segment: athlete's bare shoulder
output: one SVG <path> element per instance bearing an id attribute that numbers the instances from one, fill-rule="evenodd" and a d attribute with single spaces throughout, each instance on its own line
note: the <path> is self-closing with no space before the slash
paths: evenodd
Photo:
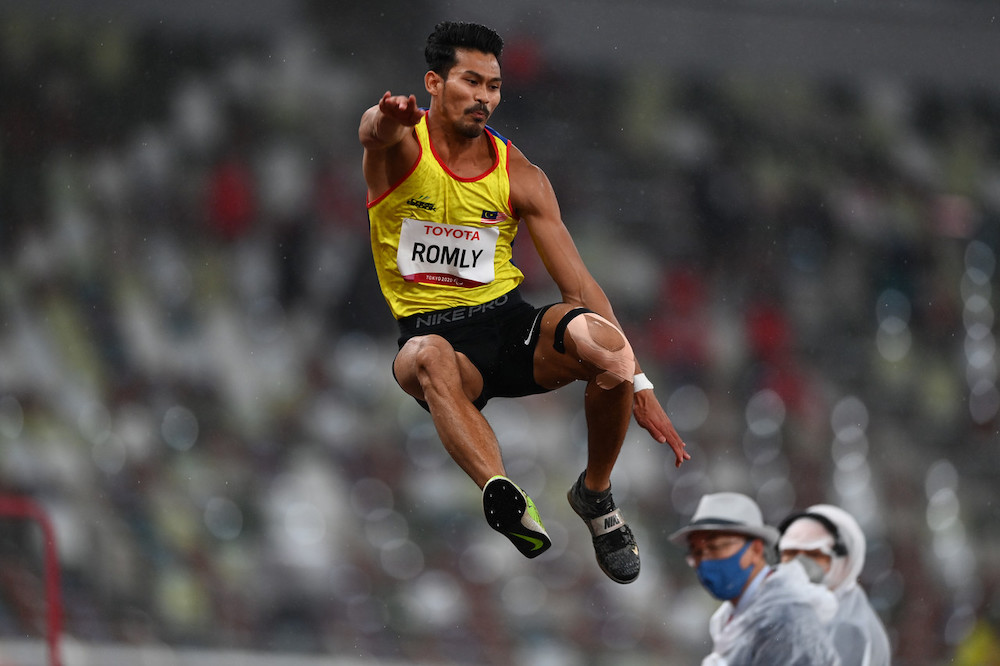
<path id="1" fill-rule="evenodd" d="M 510 175 L 511 193 L 511 201 L 520 216 L 536 214 L 546 210 L 551 211 L 553 206 L 557 208 L 554 191 L 546 174 L 541 168 L 532 162 L 512 143 L 509 148 L 508 169 Z"/>

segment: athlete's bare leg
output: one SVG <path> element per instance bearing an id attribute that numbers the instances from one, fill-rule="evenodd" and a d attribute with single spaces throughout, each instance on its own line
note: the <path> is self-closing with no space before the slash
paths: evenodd
<path id="1" fill-rule="evenodd" d="M 447 452 L 481 489 L 492 476 L 505 474 L 499 445 L 495 433 L 473 402 L 482 391 L 483 383 L 481 375 L 464 354 L 456 352 L 444 338 L 436 335 L 413 337 L 405 343 L 394 360 L 394 370 L 397 381 L 408 394 L 427 402 L 437 432 Z"/>
<path id="2" fill-rule="evenodd" d="M 611 474 L 620 452 L 630 423 L 633 400 L 633 385 L 625 381 L 612 389 L 603 389 L 596 385 L 596 381 L 590 381 L 587 386 L 585 394 L 585 412 L 588 429 L 588 456 L 584 484 L 587 489 L 594 491 L 603 491 L 611 486 Z"/>
<path id="3" fill-rule="evenodd" d="M 567 330 L 564 338 L 565 352 L 561 353 L 554 348 L 555 330 L 559 322 L 573 307 L 566 304 L 557 304 L 548 309 L 542 321 L 539 340 L 535 352 L 535 378 L 540 385 L 555 388 L 576 380 L 587 381 L 584 406 L 588 431 L 588 456 L 584 485 L 588 490 L 603 491 L 610 487 L 612 470 L 616 462 L 629 426 L 632 414 L 633 388 L 631 382 L 623 382 L 610 390 L 597 386 L 596 378 L 602 370 L 580 359 L 571 332 Z"/>

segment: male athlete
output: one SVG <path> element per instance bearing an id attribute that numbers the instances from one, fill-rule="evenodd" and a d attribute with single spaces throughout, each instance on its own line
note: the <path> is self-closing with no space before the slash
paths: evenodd
<path id="1" fill-rule="evenodd" d="M 392 371 L 400 386 L 428 410 L 447 452 L 482 490 L 486 520 L 529 558 L 539 555 L 552 545 L 532 500 L 506 476 L 498 440 L 480 411 L 491 397 L 517 397 L 549 391 L 579 379 L 586 382 L 585 409 L 588 428 L 587 466 L 567 495 L 571 506 L 590 528 L 600 569 L 620 584 L 635 580 L 640 566 L 637 541 L 611 496 L 611 475 L 633 413 L 638 423 L 674 451 L 677 466 L 690 456 L 640 368 L 605 295 L 584 264 L 563 221 L 553 189 L 546 175 L 509 142 L 486 124 L 500 101 L 502 40 L 492 29 L 472 23 L 442 22 L 427 39 L 425 87 L 431 98 L 429 110 L 418 107 L 415 95 L 385 95 L 360 118 L 359 137 L 362 145 L 373 255 L 382 292 L 402 332 Z M 538 309 L 523 301 L 517 288 L 524 277 L 511 261 L 511 247 L 519 222 L 524 224 L 563 301 Z"/>

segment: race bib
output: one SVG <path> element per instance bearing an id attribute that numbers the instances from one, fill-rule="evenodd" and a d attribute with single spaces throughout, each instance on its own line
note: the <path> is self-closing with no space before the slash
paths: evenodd
<path id="1" fill-rule="evenodd" d="M 488 284 L 494 280 L 495 253 L 500 231 L 497 227 L 484 228 L 435 223 L 410 219 L 403 219 L 397 254 L 397 265 L 402 276 L 407 281 L 428 284 L 448 285 L 468 288 Z"/>

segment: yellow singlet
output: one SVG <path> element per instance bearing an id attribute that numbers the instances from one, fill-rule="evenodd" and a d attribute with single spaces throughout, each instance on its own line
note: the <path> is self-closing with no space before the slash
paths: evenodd
<path id="1" fill-rule="evenodd" d="M 382 292 L 395 318 L 458 306 L 482 304 L 501 296 L 520 284 L 524 276 L 512 262 L 511 244 L 517 232 L 518 221 L 511 207 L 508 165 L 508 141 L 488 127 L 485 135 L 493 144 L 496 160 L 486 172 L 476 178 L 460 178 L 451 173 L 435 153 L 429 138 L 426 115 L 414 126 L 421 152 L 411 172 L 378 199 L 368 202 L 372 252 Z"/>

